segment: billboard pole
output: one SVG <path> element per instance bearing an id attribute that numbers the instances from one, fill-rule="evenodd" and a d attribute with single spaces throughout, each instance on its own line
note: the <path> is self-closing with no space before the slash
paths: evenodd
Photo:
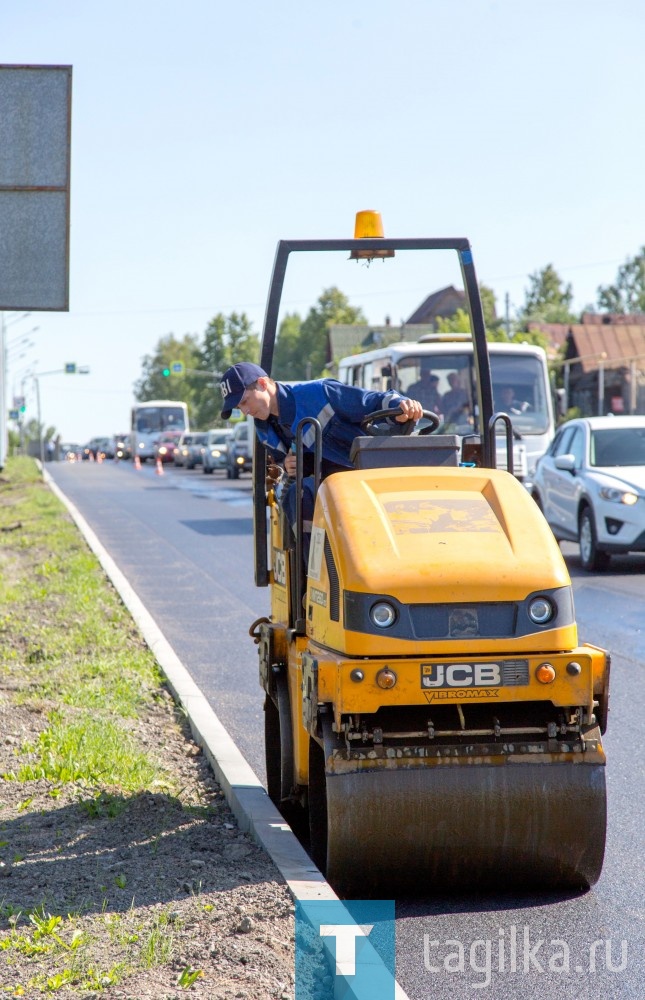
<path id="1" fill-rule="evenodd" d="M 6 329 L 5 325 L 4 312 L 0 312 L 0 428 L 0 471 L 3 470 L 6 462 L 8 447 L 7 414 L 6 369 Z"/>

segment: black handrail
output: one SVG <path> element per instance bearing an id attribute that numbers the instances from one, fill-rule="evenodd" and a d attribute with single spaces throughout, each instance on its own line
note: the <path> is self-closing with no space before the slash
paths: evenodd
<path id="1" fill-rule="evenodd" d="M 302 487 L 304 477 L 303 473 L 304 457 L 304 426 L 312 425 L 314 432 L 314 496 L 317 495 L 321 479 L 322 453 L 322 429 L 319 421 L 313 417 L 304 417 L 299 422 L 296 429 L 296 586 L 296 612 L 294 624 L 296 634 L 303 635 L 306 629 L 306 621 L 302 613 L 302 597 L 305 590 L 305 579 L 303 549 L 303 494 Z"/>
<path id="2" fill-rule="evenodd" d="M 505 428 L 507 455 L 507 470 L 512 476 L 514 472 L 513 441 L 513 427 L 511 419 L 508 414 L 501 412 L 496 412 L 491 416 L 488 426 L 488 431 L 489 451 L 493 458 L 494 463 L 493 467 L 496 467 L 496 425 L 500 420 L 504 423 Z"/>

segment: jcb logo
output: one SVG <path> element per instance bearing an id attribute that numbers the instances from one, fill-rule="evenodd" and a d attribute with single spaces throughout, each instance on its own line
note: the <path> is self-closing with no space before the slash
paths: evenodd
<path id="1" fill-rule="evenodd" d="M 459 688 L 468 687 L 499 686 L 501 682 L 501 673 L 499 663 L 457 663 L 455 664 L 422 664 L 422 687 L 426 688 L 447 687 Z"/>
<path id="2" fill-rule="evenodd" d="M 274 552 L 273 567 L 274 582 L 279 585 L 286 586 L 286 556 L 284 552 L 279 550 Z"/>

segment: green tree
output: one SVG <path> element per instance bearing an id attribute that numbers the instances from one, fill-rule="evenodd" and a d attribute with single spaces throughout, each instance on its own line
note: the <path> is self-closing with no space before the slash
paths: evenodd
<path id="1" fill-rule="evenodd" d="M 259 357 L 259 341 L 246 314 L 233 312 L 229 317 L 219 312 L 210 322 L 205 332 L 196 367 L 205 376 L 193 374 L 192 378 L 196 401 L 195 420 L 198 426 L 205 428 L 215 427 L 222 424 L 220 414 L 222 407 L 222 400 L 219 388 L 219 377 L 230 365 L 242 361 L 257 362 Z"/>
<path id="2" fill-rule="evenodd" d="M 361 309 L 351 306 L 346 296 L 336 286 L 324 290 L 300 326 L 299 336 L 294 337 L 296 323 L 294 318 L 284 327 L 285 346 L 280 349 L 281 370 L 288 370 L 292 380 L 307 379 L 320 377 L 324 373 L 328 360 L 328 333 L 330 325 L 343 324 L 365 324 L 367 321 Z M 287 351 L 294 351 L 287 366 Z"/>
<path id="3" fill-rule="evenodd" d="M 552 264 L 548 264 L 545 268 L 529 276 L 530 287 L 525 294 L 525 303 L 519 314 L 519 322 L 526 329 L 529 322 L 556 323 L 567 323 L 576 322 L 578 318 L 571 310 L 573 298 L 572 286 L 568 284 L 564 285 Z"/>
<path id="4" fill-rule="evenodd" d="M 466 309 L 458 308 L 452 315 L 444 317 L 439 316 L 436 320 L 437 333 L 466 333 L 470 334 L 472 330 L 470 316 Z"/>
<path id="5" fill-rule="evenodd" d="M 301 352 L 299 342 L 302 325 L 302 320 L 298 313 L 292 313 L 284 316 L 279 328 L 275 346 L 272 373 L 273 377 L 285 381 L 296 381 L 303 377 L 299 374 L 301 370 L 300 359 Z"/>
<path id="6" fill-rule="evenodd" d="M 135 397 L 140 402 L 155 399 L 174 399 L 186 402 L 192 414 L 192 406 L 193 402 L 191 386 L 185 374 L 177 375 L 172 373 L 173 364 L 182 362 L 185 370 L 196 368 L 199 356 L 199 347 L 197 335 L 187 334 L 180 340 L 171 333 L 160 339 L 153 353 L 142 358 L 142 375 L 133 386 Z M 164 369 L 171 372 L 168 377 L 164 376 Z"/>
<path id="7" fill-rule="evenodd" d="M 503 322 L 497 317 L 496 306 L 496 300 L 494 291 L 490 288 L 484 285 L 480 285 L 479 288 L 485 325 L 487 330 L 496 330 L 501 328 Z"/>
<path id="8" fill-rule="evenodd" d="M 615 285 L 602 286 L 598 287 L 598 304 L 601 311 L 623 314 L 640 313 L 645 313 L 645 246 L 643 246 L 637 255 L 629 259 L 619 268 Z"/>

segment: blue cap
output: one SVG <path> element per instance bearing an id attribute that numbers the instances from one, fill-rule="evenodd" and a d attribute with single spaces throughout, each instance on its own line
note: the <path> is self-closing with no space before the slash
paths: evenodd
<path id="1" fill-rule="evenodd" d="M 225 408 L 221 411 L 221 416 L 224 420 L 229 418 L 233 409 L 238 406 L 247 387 L 255 382 L 261 377 L 267 377 L 267 373 L 258 365 L 248 362 L 241 362 L 230 367 L 224 374 L 220 383 L 220 388 Z"/>

